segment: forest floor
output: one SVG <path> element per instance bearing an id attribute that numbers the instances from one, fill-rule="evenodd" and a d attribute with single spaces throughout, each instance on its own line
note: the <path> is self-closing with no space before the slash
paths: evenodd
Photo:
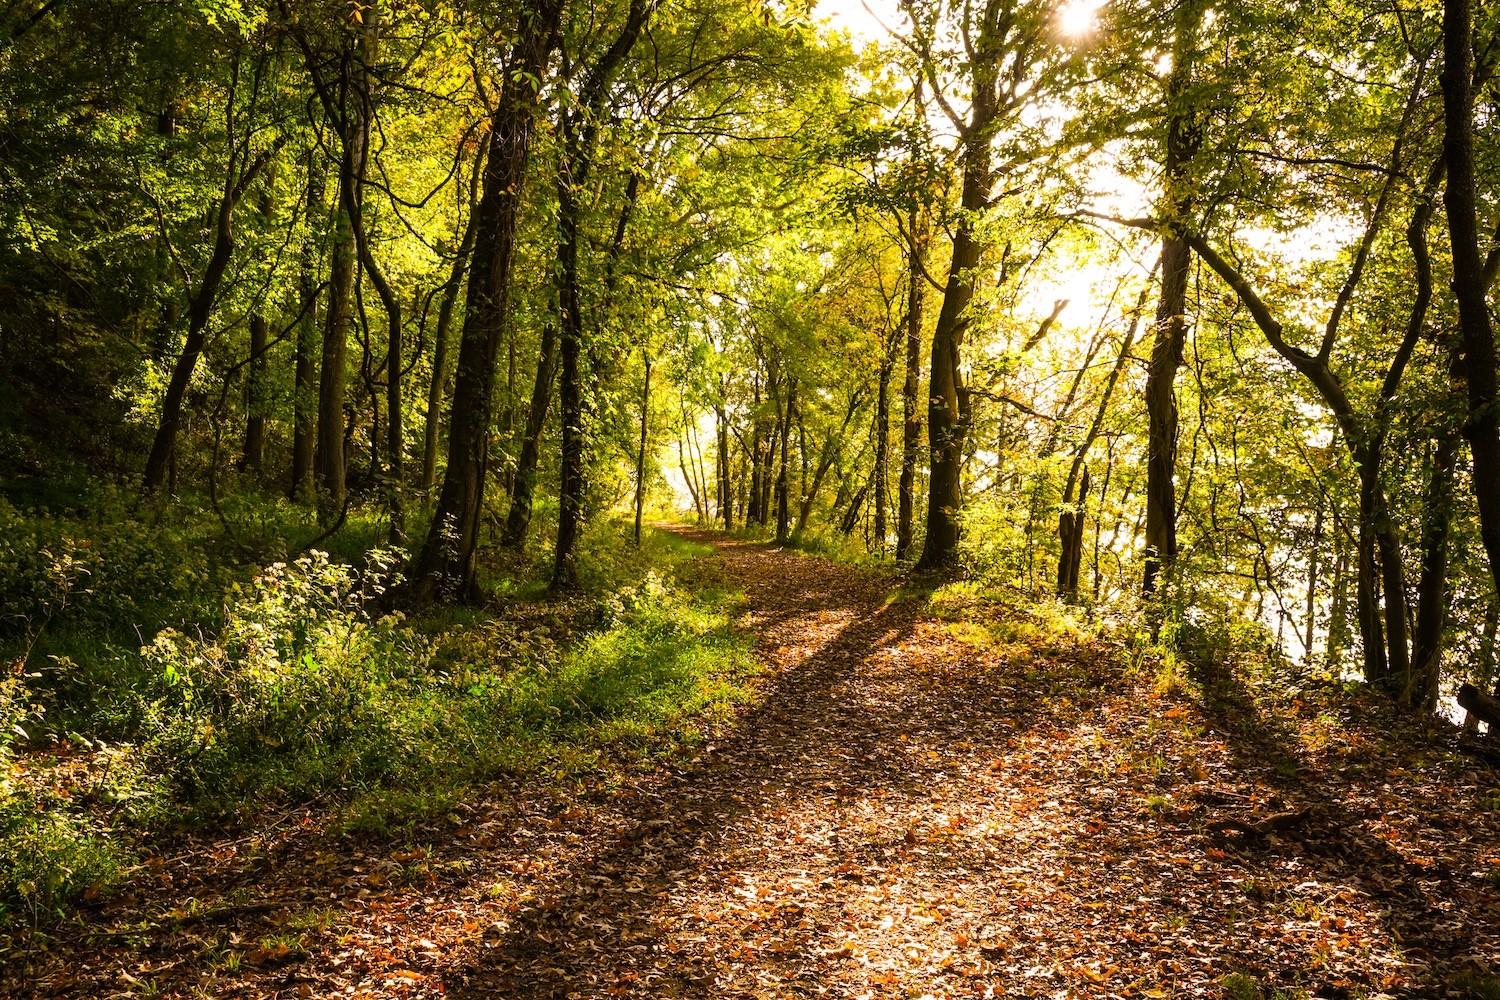
<path id="1" fill-rule="evenodd" d="M 1452 753 L 1449 734 L 1398 721 L 1371 695 L 1289 700 L 1284 710 L 1263 709 L 1252 686 L 1225 674 L 1165 686 L 1116 646 L 1033 622 L 997 629 L 882 576 L 758 544 L 692 534 L 715 545 L 719 571 L 742 592 L 765 667 L 755 702 L 681 767 L 579 787 L 496 786 L 406 843 L 382 844 L 326 836 L 317 810 L 280 815 L 234 839 L 186 838 L 149 862 L 128 893 L 15 945 L 0 972 L 0 995 L 62 997 L 847 997 L 1494 996 L 1500 965 L 1500 790 L 1496 772 Z"/>

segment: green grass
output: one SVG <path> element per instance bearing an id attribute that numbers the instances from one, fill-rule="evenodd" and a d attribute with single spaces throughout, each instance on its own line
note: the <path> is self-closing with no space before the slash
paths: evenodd
<path id="1" fill-rule="evenodd" d="M 411 619 L 373 614 L 366 599 L 384 577 L 320 554 L 264 571 L 197 560 L 182 539 L 207 529 L 191 518 L 174 544 L 156 546 L 111 523 L 97 522 L 104 544 L 78 544 L 77 523 L 11 508 L 2 513 L 28 533 L 12 535 L 5 572 L 35 580 L 26 608 L 49 615 L 44 641 L 34 642 L 23 672 L 0 687 L 0 916 L 39 922 L 122 883 L 137 841 L 167 821 L 213 825 L 230 816 L 248 825 L 269 808 L 315 802 L 335 813 L 334 832 L 389 838 L 450 810 L 478 787 L 501 776 L 575 784 L 679 762 L 751 696 L 752 644 L 735 626 L 739 600 L 712 575 L 709 545 L 650 528 L 637 548 L 623 519 L 600 519 L 582 543 L 583 589 L 563 599 L 541 593 L 535 561 L 490 566 L 492 578 L 509 580 L 508 595 L 483 608 L 436 606 Z M 119 626 L 150 602 L 178 627 L 146 632 L 132 644 L 118 640 Z M 47 576 L 63 539 L 90 560 L 87 573 Z M 187 564 L 214 593 L 181 597 L 175 575 Z M 113 589 L 93 586 L 95 576 L 136 587 L 131 608 L 116 608 Z M 361 527 L 356 548 L 375 537 Z"/>
<path id="2" fill-rule="evenodd" d="M 799 535 L 795 535 L 786 543 L 788 548 L 845 565 L 858 567 L 887 566 L 892 565 L 890 553 L 883 555 L 867 548 L 863 536 L 858 533 L 847 535 L 833 528 L 821 526 L 812 526 Z"/>
<path id="3" fill-rule="evenodd" d="M 749 640 L 734 627 L 732 595 L 707 591 L 692 593 L 649 583 L 614 596 L 612 619 L 572 641 L 553 642 L 551 635 L 494 621 L 488 630 L 472 628 L 440 638 L 436 661 L 445 665 L 428 686 L 382 702 L 382 710 L 400 727 L 423 735 L 405 743 L 399 757 L 382 755 L 389 769 L 365 775 L 366 784 L 345 811 L 344 830 L 389 836 L 423 819 L 447 812 L 466 790 L 502 774 L 565 783 L 586 774 L 601 775 L 647 769 L 685 758 L 709 730 L 726 723 L 751 694 L 748 682 L 756 670 Z"/>
<path id="4" fill-rule="evenodd" d="M 86 820 L 61 810 L 25 815 L 22 809 L 5 809 L 5 826 L 0 831 L 0 915 L 16 914 L 34 922 L 55 913 L 79 898 L 110 892 L 124 880 L 125 870 L 132 859 L 130 847 L 90 829 Z"/>

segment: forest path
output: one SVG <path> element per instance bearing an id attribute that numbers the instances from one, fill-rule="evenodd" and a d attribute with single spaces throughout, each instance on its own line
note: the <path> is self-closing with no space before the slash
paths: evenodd
<path id="1" fill-rule="evenodd" d="M 1379 746 L 1356 731 L 1335 774 L 1307 753 L 1296 720 L 1259 714 L 1248 691 L 1232 678 L 1202 679 L 1215 690 L 1212 705 L 1158 691 L 1150 674 L 1127 675 L 1120 652 L 1018 612 L 943 613 L 920 595 L 893 595 L 891 578 L 768 546 L 676 529 L 715 548 L 725 576 L 746 595 L 747 620 L 769 672 L 754 708 L 685 772 L 568 814 L 527 853 L 525 899 L 462 968 L 444 973 L 450 996 L 755 998 L 1160 997 L 1263 995 L 1321 997 L 1433 995 L 1433 975 L 1496 965 L 1497 926 L 1486 916 L 1500 900 L 1482 859 L 1500 863 L 1495 827 L 1459 834 L 1446 779 L 1410 771 L 1412 744 Z M 1400 851 L 1389 821 L 1398 808 L 1431 814 L 1441 839 L 1413 830 L 1415 850 Z M 1225 828 L 1223 823 L 1303 816 L 1271 836 Z M 1225 976 L 1247 975 L 1234 994 Z"/>
<path id="2" fill-rule="evenodd" d="M 688 772 L 635 795 L 597 805 L 577 829 L 584 842 L 539 860 L 549 875 L 533 901 L 489 946 L 456 996 L 750 996 L 971 995 L 1003 933 L 992 921 L 1014 890 L 1007 869 L 1013 833 L 993 821 L 1014 790 L 1005 768 L 995 766 L 1016 733 L 1031 724 L 1028 708 L 988 677 L 992 664 L 921 611 L 921 601 L 889 601 L 891 579 L 760 544 L 683 531 L 695 540 L 715 544 L 724 575 L 746 595 L 747 620 L 769 672 L 757 702 L 723 743 L 707 749 Z"/>
<path id="3" fill-rule="evenodd" d="M 754 631 L 765 670 L 753 704 L 685 766 L 584 789 L 500 788 L 417 833 L 417 845 L 352 843 L 318 836 L 312 816 L 237 842 L 156 861 L 142 894 L 157 913 L 192 912 L 136 938 L 106 917 L 33 957 L 20 983 L 0 995 L 225 997 L 692 998 L 1220 997 L 1231 972 L 1308 997 L 1434 996 L 1433 976 L 1499 965 L 1500 811 L 1475 808 L 1492 773 L 1458 769 L 1446 755 L 1382 736 L 1395 730 L 1387 718 L 1339 719 L 1339 739 L 1312 755 L 1296 718 L 1261 716 L 1231 681 L 1209 703 L 1155 690 L 1151 678 L 1126 673 L 1118 652 L 1017 613 L 952 614 L 918 596 L 892 598 L 892 579 L 764 545 L 675 528 L 715 548 L 716 571 L 746 595 L 745 627 Z M 1270 836 L 1225 828 L 1312 805 L 1315 810 Z M 984 625 L 983 642 L 954 638 Z M 216 900 L 206 911 L 184 909 L 190 900 Z"/>

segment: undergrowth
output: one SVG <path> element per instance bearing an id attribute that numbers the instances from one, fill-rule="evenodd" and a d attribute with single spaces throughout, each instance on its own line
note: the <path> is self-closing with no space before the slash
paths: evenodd
<path id="1" fill-rule="evenodd" d="M 450 808 L 478 786 L 503 775 L 558 782 L 649 767 L 682 755 L 747 698 L 754 663 L 747 640 L 734 627 L 736 603 L 698 559 L 709 547 L 654 529 L 636 549 L 623 522 L 601 518 L 584 539 L 585 587 L 567 599 L 544 598 L 527 564 L 489 567 L 504 596 L 485 608 L 440 606 L 409 618 L 370 610 L 398 579 L 401 552 L 370 549 L 360 565 L 319 550 L 250 572 L 214 560 L 223 555 L 200 520 L 112 526 L 109 516 L 53 516 L 0 503 L 0 517 L 12 530 L 0 540 L 0 608 L 10 669 L 0 688 L 0 918 L 42 921 L 126 882 L 140 844 L 163 829 L 253 821 L 268 809 L 316 802 L 334 813 L 334 833 L 390 837 Z M 134 644 L 121 637 L 133 618 L 140 633 Z"/>

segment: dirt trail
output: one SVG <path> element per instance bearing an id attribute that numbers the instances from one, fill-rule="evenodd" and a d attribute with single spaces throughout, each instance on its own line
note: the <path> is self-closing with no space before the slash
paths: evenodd
<path id="1" fill-rule="evenodd" d="M 908 603 L 886 603 L 890 580 L 749 543 L 718 542 L 726 572 L 746 593 L 763 658 L 777 673 L 732 740 L 705 753 L 693 770 L 603 822 L 615 833 L 562 863 L 539 905 L 515 920 L 488 950 L 462 997 L 639 994 L 662 996 L 857 995 L 871 988 L 944 982 L 960 956 L 952 941 L 967 937 L 977 949 L 983 929 L 972 911 L 986 911 L 994 889 L 975 874 L 1001 858 L 983 841 L 952 836 L 974 822 L 974 802 L 1004 794 L 990 764 L 1019 723 L 1002 692 L 986 685 L 970 651 L 942 635 Z"/>
<path id="2" fill-rule="evenodd" d="M 1109 651 L 1082 645 L 976 647 L 959 641 L 916 600 L 888 602 L 891 580 L 761 545 L 692 534 L 716 545 L 723 572 L 743 590 L 768 672 L 755 707 L 681 773 L 656 775 L 614 790 L 567 797 L 520 789 L 465 808 L 461 825 L 432 834 L 433 853 L 342 856 L 312 835 L 265 849 L 274 876 L 258 894 L 255 867 L 223 868 L 217 888 L 246 887 L 251 907 L 132 950 L 96 939 L 92 987 L 43 956 L 35 966 L 41 995 L 138 995 L 134 983 L 157 980 L 165 995 L 241 997 L 705 997 L 1222 996 L 1230 972 L 1324 997 L 1427 995 L 1434 970 L 1500 965 L 1495 922 L 1500 849 L 1493 823 L 1475 833 L 1453 814 L 1478 792 L 1433 774 L 1393 778 L 1398 763 L 1372 744 L 1346 749 L 1368 772 L 1303 755 L 1297 731 L 1233 703 L 1212 709 L 1158 696 L 1125 677 Z M 304 927 L 321 906 L 333 922 L 306 954 L 279 956 L 273 943 L 233 970 L 214 962 L 211 941 L 258 941 L 281 926 Z M 1255 818 L 1306 805 L 1317 807 L 1292 829 L 1269 836 L 1215 829 L 1215 817 Z M 179 895 L 216 874 L 165 871 Z"/>

